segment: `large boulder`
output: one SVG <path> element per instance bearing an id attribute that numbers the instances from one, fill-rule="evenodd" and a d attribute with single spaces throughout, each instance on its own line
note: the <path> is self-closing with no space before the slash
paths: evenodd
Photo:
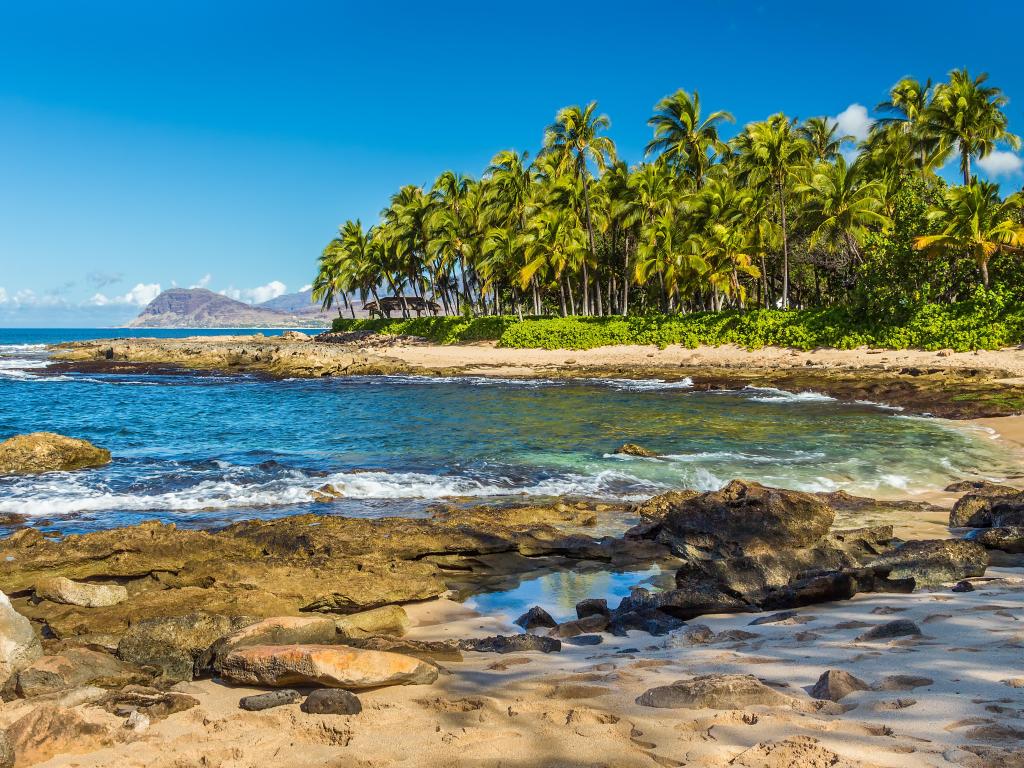
<path id="1" fill-rule="evenodd" d="M 63 691 L 84 686 L 95 686 L 107 688 L 117 688 L 130 684 L 149 682 L 150 677 L 133 665 L 121 661 L 109 654 L 82 647 L 73 647 L 55 655 L 42 656 L 17 674 L 17 692 L 24 697 L 30 697 Z"/>
<path id="2" fill-rule="evenodd" d="M 949 527 L 988 527 L 992 525 L 992 518 L 993 506 L 1004 499 L 1019 496 L 1022 491 L 1012 487 L 987 483 L 980 483 L 970 488 L 970 491 L 957 500 L 950 513 L 949 522 Z"/>
<path id="3" fill-rule="evenodd" d="M 223 660 L 230 652 L 238 648 L 259 645 L 326 644 L 335 643 L 339 640 L 334 618 L 327 616 L 305 616 L 299 617 L 287 616 L 268 618 L 244 627 L 215 641 L 199 661 L 198 666 L 202 668 L 209 666 L 218 671 Z"/>
<path id="4" fill-rule="evenodd" d="M 157 667 L 161 670 L 163 679 L 168 682 L 189 681 L 202 672 L 209 659 L 207 651 L 215 641 L 250 623 L 249 619 L 231 618 L 221 615 L 199 612 L 186 615 L 140 620 L 132 624 L 119 643 L 117 654 L 123 660 L 137 664 Z"/>
<path id="5" fill-rule="evenodd" d="M 992 503 L 992 519 L 991 526 L 996 527 L 1019 527 L 1024 526 L 1024 492 L 1014 496 L 994 499 Z"/>
<path id="6" fill-rule="evenodd" d="M 109 451 L 93 445 L 87 441 L 46 432 L 39 432 L 22 435 L 18 435 L 0 443 L 0 474 L 31 474 L 56 471 L 70 471 L 87 468 L 101 467 L 109 463 L 111 457 Z"/>
<path id="7" fill-rule="evenodd" d="M 1024 526 L 990 528 L 969 532 L 968 539 L 983 546 L 987 549 L 1000 550 L 1012 554 L 1024 554 Z"/>
<path id="8" fill-rule="evenodd" d="M 886 570 L 891 579 L 913 578 L 918 588 L 939 586 L 943 584 L 956 582 L 966 578 L 983 576 L 990 561 L 984 547 L 979 543 L 957 539 L 909 541 L 867 563 L 867 567 L 877 570 Z"/>
<path id="9" fill-rule="evenodd" d="M 338 617 L 334 622 L 338 633 L 346 637 L 364 637 L 376 635 L 391 635 L 400 636 L 405 634 L 408 629 L 409 621 L 408 615 L 402 607 L 397 605 L 387 605 L 379 608 Z"/>
<path id="10" fill-rule="evenodd" d="M 254 685 L 281 686 L 305 685 L 353 689 L 362 689 L 393 685 L 430 684 L 437 678 L 438 670 L 435 666 L 410 656 L 334 645 L 290 645 L 286 646 L 254 646 L 237 649 L 228 654 L 221 663 L 221 675 L 230 682 Z"/>
<path id="11" fill-rule="evenodd" d="M 0 689 L 16 673 L 28 666 L 42 655 L 41 644 L 29 621 L 15 610 L 6 594 L 0 591 Z"/>
<path id="12" fill-rule="evenodd" d="M 751 706 L 792 706 L 797 700 L 793 697 L 780 693 L 769 687 L 752 675 L 730 674 L 710 674 L 649 689 L 636 699 L 636 703 L 643 706 L 663 708 L 714 709 L 724 710 L 745 708 Z"/>
<path id="13" fill-rule="evenodd" d="M 82 607 L 107 607 L 115 605 L 127 599 L 128 593 L 125 587 L 114 584 L 95 584 L 76 582 L 64 577 L 54 577 L 40 581 L 34 589 L 37 598 L 49 600 L 53 602 Z"/>
<path id="14" fill-rule="evenodd" d="M 834 512 L 824 501 L 810 494 L 768 487 L 756 483 L 734 480 L 720 490 L 701 494 L 689 499 L 684 498 L 670 505 L 662 523 L 662 534 L 677 551 L 685 545 L 706 549 L 734 546 L 741 547 L 747 554 L 757 550 L 774 551 L 781 547 L 789 549 L 813 546 L 827 534 L 834 521 Z"/>

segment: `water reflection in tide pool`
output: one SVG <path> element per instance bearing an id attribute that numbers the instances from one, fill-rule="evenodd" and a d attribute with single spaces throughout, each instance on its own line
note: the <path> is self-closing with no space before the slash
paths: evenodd
<path id="1" fill-rule="evenodd" d="M 512 589 L 476 595 L 466 601 L 466 605 L 484 615 L 492 616 L 502 614 L 514 619 L 535 605 L 543 608 L 560 622 L 576 618 L 575 605 L 586 598 L 606 598 L 610 608 L 615 608 L 622 599 L 628 596 L 632 587 L 641 586 L 656 590 L 656 585 L 652 582 L 662 575 L 662 568 L 655 566 L 647 569 L 626 571 L 556 572 L 524 581 Z"/>

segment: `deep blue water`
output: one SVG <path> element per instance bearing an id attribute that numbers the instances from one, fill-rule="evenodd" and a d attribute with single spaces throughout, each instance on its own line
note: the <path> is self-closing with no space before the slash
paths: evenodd
<path id="1" fill-rule="evenodd" d="M 396 377 L 274 381 L 244 376 L 51 374 L 43 344 L 64 340 L 123 335 L 121 330 L 0 330 L 0 438 L 42 429 L 85 438 L 112 451 L 115 461 L 103 470 L 0 479 L 0 511 L 28 514 L 44 528 L 80 531 L 158 518 L 185 525 L 212 526 L 247 517 L 269 517 L 312 511 L 359 515 L 418 514 L 437 499 L 571 494 L 597 498 L 640 498 L 673 487 L 715 488 L 736 476 L 809 491 L 840 489 L 871 495 L 938 489 L 954 479 L 978 474 L 997 478 L 1013 470 L 1011 461 L 983 432 L 973 434 L 941 420 L 912 418 L 867 404 L 842 404 L 816 394 L 753 389 L 734 392 L 695 393 L 683 383 L 648 381 L 534 382 Z M 661 461 L 614 456 L 611 452 L 624 441 L 637 442 L 667 455 Z M 331 504 L 313 504 L 309 491 L 331 482 L 345 497 Z M 193 335 L 196 331 L 162 331 L 161 336 Z"/>

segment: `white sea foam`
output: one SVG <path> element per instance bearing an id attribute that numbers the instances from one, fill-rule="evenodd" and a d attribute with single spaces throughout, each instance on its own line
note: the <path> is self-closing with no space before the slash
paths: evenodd
<path id="1" fill-rule="evenodd" d="M 758 387 L 748 386 L 742 391 L 760 393 L 748 399 L 752 401 L 766 403 L 789 403 L 812 402 L 824 402 L 835 401 L 834 397 L 812 391 L 792 392 L 769 387 Z"/>

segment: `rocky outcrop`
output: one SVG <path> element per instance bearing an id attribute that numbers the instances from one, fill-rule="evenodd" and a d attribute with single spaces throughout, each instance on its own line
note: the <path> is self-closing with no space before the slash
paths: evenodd
<path id="1" fill-rule="evenodd" d="M 96 447 L 87 441 L 46 432 L 18 435 L 0 443 L 0 474 L 34 474 L 58 471 L 71 471 L 89 468 L 101 467 L 109 463 L 111 456 L 108 450 Z"/>
<path id="2" fill-rule="evenodd" d="M 791 706 L 797 701 L 792 697 L 778 692 L 769 687 L 752 675 L 724 674 L 701 675 L 689 680 L 679 681 L 667 686 L 661 686 L 647 690 L 636 699 L 636 703 L 642 706 L 663 708 L 716 709 L 722 710 L 741 709 L 751 706 Z"/>
<path id="3" fill-rule="evenodd" d="M 656 452 L 634 443 L 626 443 L 615 450 L 616 454 L 647 458 L 656 458 L 660 455 Z"/>
<path id="4" fill-rule="evenodd" d="M 63 577 L 55 577 L 41 581 L 37 584 L 34 591 L 37 598 L 49 600 L 53 602 L 89 608 L 114 606 L 127 599 L 128 593 L 125 587 L 114 584 L 91 584 L 75 582 Z"/>
<path id="5" fill-rule="evenodd" d="M 55 693 L 85 686 L 95 686 L 107 688 L 118 688 L 125 685 L 150 682 L 151 677 L 136 666 L 121 661 L 109 654 L 83 647 L 69 648 L 58 654 L 42 656 L 17 674 L 17 691 L 20 696 L 29 697 Z"/>
<path id="6" fill-rule="evenodd" d="M 28 666 L 42 655 L 41 644 L 28 619 L 15 610 L 6 594 L 0 591 L 0 688 L 2 688 L 13 675 Z"/>
<path id="7" fill-rule="evenodd" d="M 338 635 L 334 619 L 328 616 L 271 617 L 246 626 L 228 635 L 218 638 L 198 660 L 195 666 L 200 670 L 209 667 L 219 672 L 222 660 L 232 651 L 239 648 L 258 645 L 327 644 L 338 642 Z"/>
<path id="8" fill-rule="evenodd" d="M 876 570 L 888 570 L 890 577 L 894 579 L 913 578 L 917 587 L 931 587 L 984 575 L 989 562 L 984 546 L 974 542 L 955 539 L 943 540 L 924 540 L 907 542 L 869 562 L 868 566 Z"/>
<path id="9" fill-rule="evenodd" d="M 323 645 L 292 645 L 288 646 L 255 646 L 237 649 L 228 654 L 221 663 L 221 674 L 227 680 L 237 683 L 274 686 L 311 685 L 351 689 L 362 689 L 393 685 L 430 684 L 436 679 L 438 672 L 436 667 L 419 659 L 392 653 L 357 649 L 345 646 Z"/>
<path id="10" fill-rule="evenodd" d="M 990 550 L 998 550 L 1012 554 L 1024 554 L 1024 526 L 1013 526 L 1011 527 L 1000 527 L 971 531 L 966 538 Z"/>
<path id="11" fill-rule="evenodd" d="M 382 635 L 400 636 L 405 634 L 409 626 L 409 619 L 404 609 L 397 605 L 387 605 L 379 608 L 347 615 L 336 619 L 334 623 L 338 633 L 344 637 L 364 637 Z"/>
<path id="12" fill-rule="evenodd" d="M 252 621 L 248 619 L 200 612 L 184 615 L 141 620 L 132 624 L 118 645 L 117 656 L 125 661 L 158 668 L 164 681 L 171 682 L 191 680 L 204 671 L 208 648 L 218 640 Z"/>
<path id="13" fill-rule="evenodd" d="M 989 527 L 993 525 L 993 510 L 996 505 L 1002 505 L 1002 502 L 1021 496 L 1021 491 L 1016 488 L 984 482 L 972 484 L 966 488 L 967 492 L 955 503 L 950 513 L 949 522 L 949 527 Z"/>

